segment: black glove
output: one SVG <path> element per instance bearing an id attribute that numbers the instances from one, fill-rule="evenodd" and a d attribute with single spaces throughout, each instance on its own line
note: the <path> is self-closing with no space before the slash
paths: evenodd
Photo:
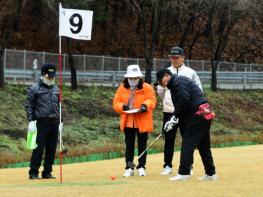
<path id="1" fill-rule="evenodd" d="M 123 104 L 123 111 L 128 111 L 129 110 L 129 106 L 127 104 Z"/>
<path id="2" fill-rule="evenodd" d="M 145 104 L 141 104 L 140 111 L 141 112 L 147 112 L 147 106 Z"/>

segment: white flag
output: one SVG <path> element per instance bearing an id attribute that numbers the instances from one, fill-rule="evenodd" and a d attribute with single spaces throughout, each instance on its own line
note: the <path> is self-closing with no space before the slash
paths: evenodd
<path id="1" fill-rule="evenodd" d="M 84 10 L 72 9 L 66 9 L 62 8 L 61 4 L 59 4 L 59 36 L 63 36 L 70 37 L 74 39 L 89 40 L 91 40 L 92 20 L 93 15 L 93 11 Z"/>

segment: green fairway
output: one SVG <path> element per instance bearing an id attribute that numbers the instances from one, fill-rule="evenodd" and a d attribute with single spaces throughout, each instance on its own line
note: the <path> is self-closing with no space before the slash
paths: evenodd
<path id="1" fill-rule="evenodd" d="M 136 170 L 133 177 L 125 178 L 121 177 L 124 171 L 124 158 L 91 162 L 68 164 L 63 165 L 63 183 L 59 183 L 59 165 L 54 166 L 54 170 L 53 174 L 57 177 L 55 180 L 28 180 L 28 168 L 16 168 L 0 169 L 0 191 L 1 197 L 19 197 L 38 196 L 42 197 L 59 196 L 63 197 L 68 196 L 72 197 L 89 196 L 105 196 L 109 197 L 114 196 L 162 196 L 205 197 L 225 196 L 230 197 L 237 197 L 262 196 L 263 174 L 262 168 L 263 160 L 263 145 L 252 145 L 248 146 L 225 148 L 217 148 L 212 150 L 214 157 L 219 179 L 215 181 L 199 181 L 198 178 L 204 174 L 202 165 L 198 151 L 195 152 L 194 173 L 190 180 L 178 182 L 170 181 L 167 178 L 173 176 L 177 173 L 180 152 L 175 152 L 174 159 L 174 167 L 172 176 L 161 176 L 163 154 L 153 154 L 148 156 L 146 170 L 147 176 L 143 177 L 139 177 Z M 116 180 L 111 180 L 111 176 L 115 176 Z"/>

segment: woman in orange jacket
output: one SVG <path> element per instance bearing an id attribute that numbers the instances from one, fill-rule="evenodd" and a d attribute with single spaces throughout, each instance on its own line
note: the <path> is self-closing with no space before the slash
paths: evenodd
<path id="1" fill-rule="evenodd" d="M 126 166 L 125 170 L 124 177 L 129 177 L 134 175 L 134 169 L 129 166 L 128 163 L 133 162 L 134 156 L 135 141 L 135 137 L 137 134 L 138 142 L 138 156 L 145 150 L 147 145 L 148 133 L 153 131 L 153 116 L 152 112 L 155 107 L 156 103 L 155 91 L 152 86 L 144 82 L 142 74 L 138 65 L 131 65 L 127 67 L 127 73 L 123 76 L 125 77 L 122 84 L 119 87 L 117 91 L 113 100 L 113 109 L 120 114 L 120 130 L 124 131 L 126 148 L 125 155 Z M 146 162 L 146 158 L 147 152 L 139 159 L 137 168 L 139 176 L 146 176 L 145 167 Z M 134 110 L 134 113 L 130 113 L 129 114 L 130 110 Z"/>

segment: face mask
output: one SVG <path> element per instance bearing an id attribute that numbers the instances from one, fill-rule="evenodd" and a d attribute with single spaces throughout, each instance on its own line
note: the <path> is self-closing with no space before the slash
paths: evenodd
<path id="1" fill-rule="evenodd" d="M 135 80 L 128 79 L 128 82 L 132 89 L 133 88 L 134 88 L 138 85 L 139 79 L 135 79 Z"/>
<path id="2" fill-rule="evenodd" d="M 47 86 L 51 86 L 55 84 L 55 79 L 50 80 L 44 77 L 41 77 L 44 84 L 45 83 Z"/>

